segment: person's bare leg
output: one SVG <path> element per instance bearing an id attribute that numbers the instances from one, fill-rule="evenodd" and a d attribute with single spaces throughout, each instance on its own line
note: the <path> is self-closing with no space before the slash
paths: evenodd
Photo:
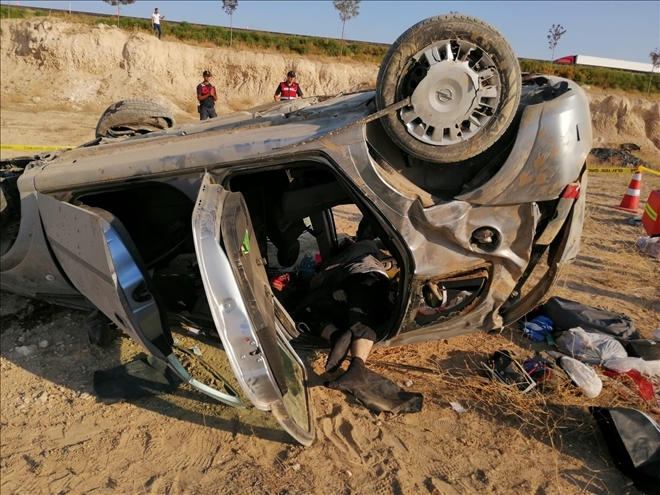
<path id="1" fill-rule="evenodd" d="M 374 342 L 368 339 L 361 338 L 353 341 L 351 347 L 351 353 L 353 357 L 350 365 L 347 371 L 336 380 L 331 381 L 326 384 L 327 387 L 338 390 L 349 390 L 366 385 L 364 373 L 366 360 L 367 360 L 373 346 Z"/>
<path id="2" fill-rule="evenodd" d="M 354 358 L 356 357 L 361 359 L 365 364 L 375 342 L 368 339 L 362 338 L 354 340 L 351 346 L 351 354 Z"/>

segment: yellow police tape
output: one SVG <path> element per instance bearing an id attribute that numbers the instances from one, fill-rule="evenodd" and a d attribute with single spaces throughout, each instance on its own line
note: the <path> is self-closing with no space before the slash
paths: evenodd
<path id="1" fill-rule="evenodd" d="M 624 168 L 588 168 L 589 173 L 590 172 L 605 173 L 621 173 L 625 172 L 634 171 L 634 169 Z"/>
<path id="2" fill-rule="evenodd" d="M 67 149 L 74 148 L 74 146 L 52 146 L 30 145 L 16 145 L 0 144 L 0 149 L 18 150 L 39 151 L 50 151 Z"/>
<path id="3" fill-rule="evenodd" d="M 645 172 L 653 174 L 660 176 L 660 172 L 643 166 L 639 166 L 633 169 L 631 168 L 588 168 L 588 172 L 603 173 L 613 173 L 636 172 Z"/>
<path id="4" fill-rule="evenodd" d="M 660 172 L 643 166 L 639 166 L 638 169 L 641 171 L 647 172 L 652 174 L 660 176 Z"/>

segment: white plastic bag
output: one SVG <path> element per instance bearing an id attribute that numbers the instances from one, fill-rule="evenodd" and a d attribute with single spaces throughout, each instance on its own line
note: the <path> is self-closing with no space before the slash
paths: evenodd
<path id="1" fill-rule="evenodd" d="M 623 346 L 613 337 L 608 335 L 597 333 L 588 333 L 578 326 L 564 333 L 556 339 L 556 344 L 561 351 L 585 363 L 592 364 L 601 364 L 608 359 L 619 358 L 626 358 L 628 355 Z"/>
<path id="2" fill-rule="evenodd" d="M 660 376 L 660 360 L 646 361 L 638 357 L 628 357 L 624 358 L 615 358 L 609 359 L 604 362 L 604 366 L 609 369 L 620 373 L 624 373 L 631 370 L 636 370 L 641 373 L 651 376 Z"/>
<path id="3" fill-rule="evenodd" d="M 600 393 L 602 389 L 602 382 L 594 370 L 590 367 L 575 359 L 565 356 L 560 359 L 560 366 L 567 372 L 574 384 L 581 388 L 586 395 L 591 398 L 597 397 Z"/>

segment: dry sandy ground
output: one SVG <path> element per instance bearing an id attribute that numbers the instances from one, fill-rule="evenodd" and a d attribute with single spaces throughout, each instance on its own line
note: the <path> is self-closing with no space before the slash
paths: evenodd
<path id="1" fill-rule="evenodd" d="M 522 339 L 518 330 L 507 330 L 495 336 L 480 334 L 399 348 L 375 350 L 372 368 L 400 384 L 412 380 L 411 390 L 424 393 L 424 407 L 421 413 L 399 416 L 373 415 L 351 396 L 322 387 L 323 353 L 302 353 L 309 364 L 318 438 L 309 449 L 295 444 L 268 415 L 254 409 L 239 411 L 220 405 L 184 385 L 174 394 L 112 405 L 98 403 L 92 391 L 92 373 L 130 360 L 141 349 L 126 338 L 117 337 L 108 350 L 89 346 L 84 313 L 48 306 L 3 293 L 0 345 L 1 415 L 0 491 L 4 494 L 215 494 L 473 494 L 639 494 L 615 468 L 587 407 L 591 405 L 621 405 L 640 408 L 660 419 L 658 404 L 644 403 L 623 384 L 609 379 L 601 396 L 591 400 L 569 385 L 557 392 L 524 396 L 499 387 L 478 376 L 476 365 L 497 349 L 506 348 L 522 357 L 543 346 Z M 563 276 L 555 292 L 572 299 L 630 315 L 646 338 L 660 323 L 660 263 L 637 253 L 633 245 L 644 229 L 628 224 L 629 215 L 607 207 L 620 201 L 630 175 L 592 175 L 582 250 L 571 270 Z M 27 107 L 2 111 L 2 141 L 47 144 L 77 144 L 91 139 L 98 114 L 47 112 L 33 114 Z M 19 345 L 36 344 L 49 341 L 34 357 L 21 357 L 13 349 Z M 660 189 L 660 177 L 644 176 L 643 199 L 654 189 Z M 223 360 L 222 352 L 201 342 L 206 359 Z M 459 402 L 468 412 L 457 414 L 448 402 Z M 338 222 L 347 224 L 352 212 L 341 210 Z M 193 343 L 184 334 L 176 334 L 183 344 Z"/>

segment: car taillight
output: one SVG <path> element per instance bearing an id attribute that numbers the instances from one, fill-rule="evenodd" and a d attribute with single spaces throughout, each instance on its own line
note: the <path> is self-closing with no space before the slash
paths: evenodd
<path id="1" fill-rule="evenodd" d="M 567 185 L 561 196 L 562 199 L 578 199 L 580 191 L 580 183 L 572 183 Z"/>

